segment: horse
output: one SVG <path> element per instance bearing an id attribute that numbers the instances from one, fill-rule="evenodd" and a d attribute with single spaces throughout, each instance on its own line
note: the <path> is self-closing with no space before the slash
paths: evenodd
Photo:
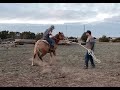
<path id="1" fill-rule="evenodd" d="M 43 61 L 42 57 L 46 55 L 48 53 L 50 53 L 51 58 L 52 56 L 52 52 L 54 56 L 56 56 L 56 52 L 57 46 L 60 40 L 64 40 L 64 38 L 65 38 L 63 33 L 61 32 L 59 32 L 59 33 L 52 37 L 51 37 L 55 42 L 54 47 L 51 51 L 50 46 L 50 44 L 45 40 L 38 40 L 35 44 L 34 49 L 34 53 L 32 61 L 32 67 L 34 64 L 34 60 L 36 57 L 37 54 L 39 58 L 43 63 Z"/>

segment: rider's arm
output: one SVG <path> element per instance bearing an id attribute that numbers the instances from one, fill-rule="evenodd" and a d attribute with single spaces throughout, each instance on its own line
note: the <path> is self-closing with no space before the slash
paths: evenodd
<path id="1" fill-rule="evenodd" d="M 53 37 L 52 32 L 51 30 L 49 33 L 50 37 Z"/>
<path id="2" fill-rule="evenodd" d="M 51 32 L 50 30 L 49 35 L 52 35 L 52 31 Z"/>

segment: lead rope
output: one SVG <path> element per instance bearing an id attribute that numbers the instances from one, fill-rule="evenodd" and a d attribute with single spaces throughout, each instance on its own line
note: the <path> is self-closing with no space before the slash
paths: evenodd
<path id="1" fill-rule="evenodd" d="M 102 62 L 98 59 L 96 57 L 92 50 L 88 49 L 79 43 L 76 43 L 81 46 L 85 49 L 88 50 L 88 54 L 91 55 L 96 62 L 100 63 Z"/>

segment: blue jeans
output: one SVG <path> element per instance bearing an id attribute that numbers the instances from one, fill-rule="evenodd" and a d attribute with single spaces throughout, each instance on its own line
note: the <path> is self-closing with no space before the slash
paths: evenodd
<path id="1" fill-rule="evenodd" d="M 85 56 L 85 63 L 86 67 L 88 67 L 88 63 L 90 59 L 90 61 L 92 66 L 95 67 L 94 60 L 93 62 L 93 57 L 92 56 L 88 54 L 88 50 Z"/>
<path id="2" fill-rule="evenodd" d="M 52 38 L 48 38 L 45 40 L 47 40 L 50 45 L 50 46 L 54 47 L 55 42 Z"/>

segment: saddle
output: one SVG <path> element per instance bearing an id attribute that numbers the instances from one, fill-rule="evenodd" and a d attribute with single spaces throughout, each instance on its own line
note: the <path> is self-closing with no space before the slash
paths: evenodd
<path id="1" fill-rule="evenodd" d="M 42 41 L 50 46 L 50 45 L 47 40 L 40 40 Z"/>
<path id="2" fill-rule="evenodd" d="M 47 40 L 40 40 L 42 41 L 50 46 L 51 46 L 48 42 Z M 49 51 L 54 51 L 54 48 L 50 47 Z"/>

